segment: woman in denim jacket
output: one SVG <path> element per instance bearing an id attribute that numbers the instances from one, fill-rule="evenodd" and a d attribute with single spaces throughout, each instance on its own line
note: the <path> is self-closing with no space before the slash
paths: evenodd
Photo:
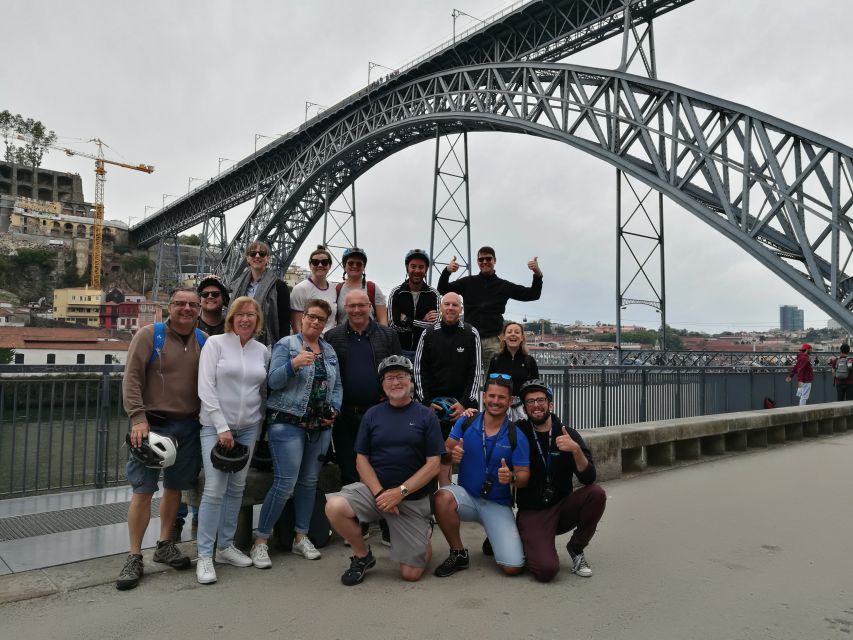
<path id="1" fill-rule="evenodd" d="M 325 300 L 313 299 L 305 303 L 300 333 L 282 338 L 273 347 L 268 377 L 269 394 L 266 409 L 270 412 L 268 438 L 274 469 L 273 483 L 263 502 L 251 558 L 257 568 L 271 568 L 267 543 L 288 499 L 294 495 L 295 537 L 292 551 L 314 561 L 322 555 L 307 538 L 321 463 L 320 459 L 328 450 L 331 438 L 331 427 L 340 408 L 343 394 L 337 357 L 334 350 L 320 335 L 332 310 Z"/>

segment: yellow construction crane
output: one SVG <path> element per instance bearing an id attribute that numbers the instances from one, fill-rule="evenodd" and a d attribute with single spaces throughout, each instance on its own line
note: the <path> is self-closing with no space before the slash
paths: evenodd
<path id="1" fill-rule="evenodd" d="M 96 138 L 89 141 L 94 143 L 99 147 L 96 155 L 51 144 L 45 146 L 62 152 L 69 156 L 79 156 L 95 160 L 96 183 L 95 188 L 95 207 L 92 239 L 90 288 L 100 289 L 100 284 L 104 211 L 104 190 L 106 178 L 106 170 L 104 165 L 108 164 L 151 174 L 154 170 L 154 166 L 143 164 L 130 164 L 104 158 L 103 151 L 104 142 Z M 26 136 L 18 134 L 14 137 L 27 142 L 33 141 Z"/>

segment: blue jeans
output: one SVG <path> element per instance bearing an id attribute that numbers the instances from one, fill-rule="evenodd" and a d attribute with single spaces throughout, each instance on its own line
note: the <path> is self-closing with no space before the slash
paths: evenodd
<path id="1" fill-rule="evenodd" d="M 237 526 L 238 516 L 241 507 L 246 478 L 251 465 L 247 464 L 241 471 L 233 474 L 220 471 L 214 468 L 210 459 L 210 453 L 218 441 L 218 435 L 215 427 L 203 426 L 200 437 L 205 476 L 205 482 L 198 515 L 197 548 L 199 557 L 212 557 L 216 538 L 218 533 L 218 547 L 223 550 L 232 544 Z M 260 430 L 260 424 L 232 431 L 235 442 L 242 444 L 253 450 Z"/>
<path id="2" fill-rule="evenodd" d="M 331 439 L 332 429 L 309 431 L 289 423 L 277 423 L 270 426 L 267 435 L 274 468 L 274 476 L 273 483 L 263 502 L 256 534 L 258 538 L 267 539 L 271 536 L 275 524 L 278 520 L 288 499 L 294 496 L 295 530 L 297 534 L 307 534 L 315 502 L 315 496 L 319 473 L 322 465 L 320 457 L 326 455 Z"/>

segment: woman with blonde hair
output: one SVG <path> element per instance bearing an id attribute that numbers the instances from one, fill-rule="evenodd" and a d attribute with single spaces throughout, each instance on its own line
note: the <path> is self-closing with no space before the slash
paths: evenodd
<path id="1" fill-rule="evenodd" d="M 247 462 L 251 455 L 263 420 L 269 352 L 263 344 L 255 339 L 263 330 L 262 308 L 256 300 L 245 296 L 236 299 L 230 306 L 225 320 L 224 333 L 207 338 L 199 360 L 198 393 L 201 403 L 200 422 L 202 426 L 200 434 L 205 483 L 199 510 L 197 542 L 198 553 L 197 578 L 202 585 L 217 581 L 214 567 L 214 541 L 218 538 L 215 561 L 241 567 L 252 566 L 252 560 L 233 545 L 249 464 L 232 474 L 214 468 L 211 453 L 215 447 L 228 452 L 237 445 L 248 448 Z"/>

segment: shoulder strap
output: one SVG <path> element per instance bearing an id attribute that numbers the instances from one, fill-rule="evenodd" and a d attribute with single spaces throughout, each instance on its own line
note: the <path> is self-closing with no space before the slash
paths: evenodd
<path id="1" fill-rule="evenodd" d="M 371 306 L 375 309 L 376 308 L 375 299 L 376 287 L 375 282 L 371 281 L 367 281 L 367 292 Z"/>
<path id="2" fill-rule="evenodd" d="M 149 366 L 158 358 L 163 348 L 165 340 L 165 322 L 154 322 L 154 328 L 152 350 L 148 365 Z"/>
<path id="3" fill-rule="evenodd" d="M 478 413 L 473 416 L 469 416 L 463 422 L 461 426 L 461 436 L 464 436 L 465 431 L 469 428 L 480 414 Z"/>
<path id="4" fill-rule="evenodd" d="M 195 328 L 195 336 L 199 346 L 201 349 L 204 345 L 206 340 L 205 334 L 199 328 Z"/>
<path id="5" fill-rule="evenodd" d="M 510 443 L 512 453 L 516 450 L 517 444 L 517 427 L 515 421 L 510 421 L 508 425 L 508 439 Z"/>
<path id="6" fill-rule="evenodd" d="M 345 283 L 341 282 L 336 284 L 336 297 L 337 299 L 340 295 L 341 291 L 344 284 Z"/>

